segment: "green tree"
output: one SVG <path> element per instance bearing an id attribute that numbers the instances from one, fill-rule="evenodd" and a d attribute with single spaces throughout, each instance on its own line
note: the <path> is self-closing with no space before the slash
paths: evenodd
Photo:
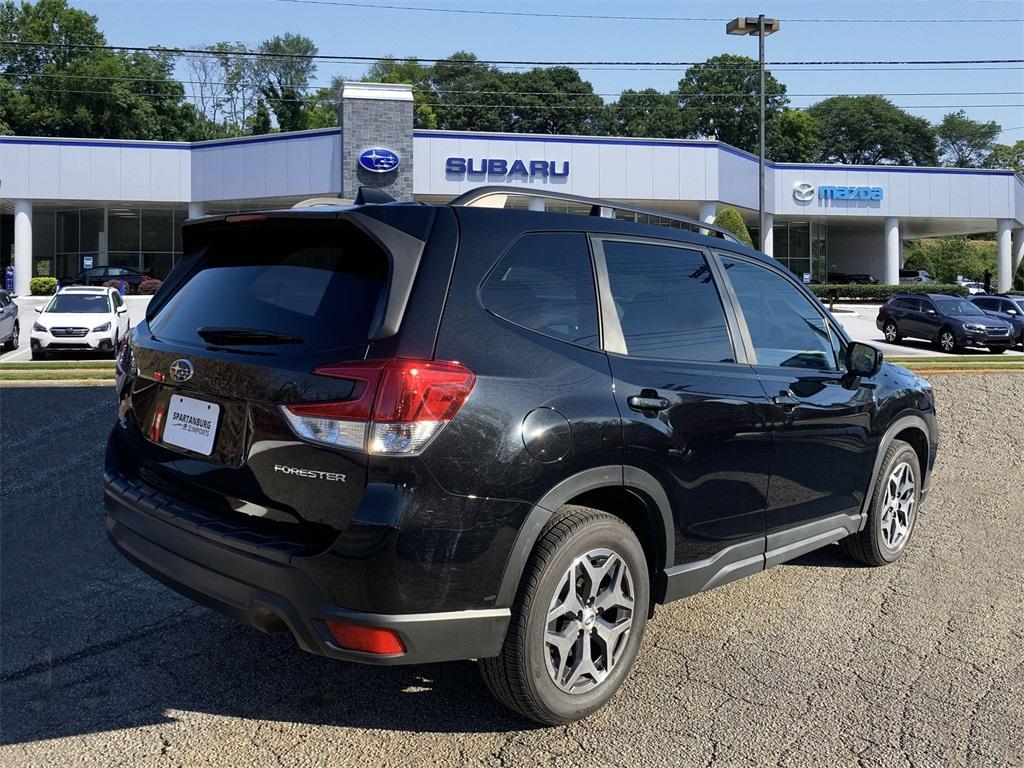
<path id="1" fill-rule="evenodd" d="M 994 241 L 976 241 L 960 236 L 910 242 L 905 248 L 904 265 L 911 269 L 927 269 L 940 283 L 954 283 L 959 275 L 970 280 L 981 280 L 986 270 L 996 274 L 996 250 Z"/>
<path id="2" fill-rule="evenodd" d="M 759 78 L 757 61 L 744 56 L 724 54 L 710 58 L 706 62 L 690 67 L 679 82 L 677 92 L 678 103 L 682 110 L 683 128 L 687 135 L 711 137 L 750 152 L 756 152 L 758 148 L 759 122 Z M 788 103 L 785 86 L 769 72 L 765 72 L 766 122 L 771 122 Z"/>
<path id="3" fill-rule="evenodd" d="M 1000 125 L 993 121 L 985 122 L 975 121 L 968 118 L 964 110 L 945 114 L 943 119 L 935 128 L 939 151 L 944 165 L 956 167 L 980 167 L 991 152 L 996 139 L 1000 132 Z"/>
<path id="4" fill-rule="evenodd" d="M 938 159 L 934 131 L 926 120 L 909 114 L 881 96 L 836 96 L 824 100 L 810 107 L 808 111 L 820 124 L 822 146 L 821 161 L 850 164 L 937 165 Z"/>
<path id="5" fill-rule="evenodd" d="M 744 245 L 753 248 L 753 241 L 741 216 L 734 208 L 728 207 L 724 207 L 717 212 L 714 225 L 720 227 L 736 235 Z"/>
<path id="6" fill-rule="evenodd" d="M 319 50 L 310 38 L 294 33 L 286 33 L 262 42 L 257 50 L 262 54 L 256 61 L 256 75 L 260 84 L 260 91 L 276 118 L 281 131 L 301 130 L 308 127 L 307 114 L 309 105 L 305 92 L 316 71 L 316 64 L 312 58 Z"/>
<path id="7" fill-rule="evenodd" d="M 368 82 L 395 83 L 411 84 L 413 88 L 414 108 L 414 128 L 438 128 L 437 99 L 432 83 L 433 68 L 419 63 L 415 58 L 401 60 L 391 57 L 380 60 L 371 65 L 361 80 Z"/>
<path id="8" fill-rule="evenodd" d="M 985 161 L 985 167 L 992 168 L 1003 168 L 1013 170 L 1024 179 L 1024 139 L 1016 141 L 1013 145 L 995 144 Z"/>
<path id="9" fill-rule="evenodd" d="M 441 129 L 456 130 L 498 131 L 508 130 L 512 122 L 511 113 L 507 106 L 511 97 L 503 73 L 493 67 L 479 63 L 475 54 L 461 51 L 434 64 L 430 80 L 432 89 L 436 95 L 437 127 Z"/>
<path id="10" fill-rule="evenodd" d="M 592 85 L 581 78 L 578 71 L 570 67 L 535 68 L 524 72 L 503 73 L 502 79 L 509 94 L 507 99 L 509 123 L 506 129 L 514 132 L 571 135 L 595 134 L 604 125 L 603 116 L 605 108 L 603 100 L 594 94 Z"/>
<path id="11" fill-rule="evenodd" d="M 272 132 L 272 126 L 270 113 L 265 101 L 259 99 L 253 113 L 249 119 L 247 130 L 250 135 L 260 135 L 267 134 Z"/>
<path id="12" fill-rule="evenodd" d="M 817 119 L 807 111 L 786 109 L 778 114 L 767 126 L 766 153 L 772 159 L 779 162 L 808 163 L 817 160 L 821 153 L 821 127 Z"/>
<path id="13" fill-rule="evenodd" d="M 52 43 L 58 47 L 0 46 L 0 60 L 6 85 L 0 89 L 0 113 L 8 131 L 22 135 L 33 135 L 174 140 L 201 138 L 203 119 L 192 105 L 185 103 L 184 87 L 173 77 L 173 58 L 168 54 L 127 53 L 84 47 L 106 44 L 94 16 L 68 6 L 66 0 L 41 0 L 37 4 L 7 2 L 0 5 L 0 39 Z"/>
<path id="14" fill-rule="evenodd" d="M 648 88 L 640 91 L 626 90 L 620 94 L 618 101 L 608 107 L 615 135 L 635 137 L 674 138 L 683 135 L 682 113 L 679 108 L 677 97 L 673 94 L 665 94 L 653 88 Z"/>

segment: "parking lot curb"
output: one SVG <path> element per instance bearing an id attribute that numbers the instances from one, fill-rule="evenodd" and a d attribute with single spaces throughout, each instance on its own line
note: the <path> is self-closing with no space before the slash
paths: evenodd
<path id="1" fill-rule="evenodd" d="M 115 386 L 115 379 L 72 379 L 70 380 L 30 380 L 0 381 L 0 389 L 5 388 L 44 387 L 92 387 Z"/>

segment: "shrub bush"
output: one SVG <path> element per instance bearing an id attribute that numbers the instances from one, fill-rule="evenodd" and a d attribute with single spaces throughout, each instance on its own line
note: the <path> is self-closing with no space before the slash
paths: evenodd
<path id="1" fill-rule="evenodd" d="M 882 302 L 887 301 L 893 294 L 908 293 L 932 293 L 965 296 L 969 295 L 969 291 L 963 286 L 952 284 L 922 284 L 900 285 L 814 284 L 809 286 L 816 296 L 825 301 L 831 298 L 831 292 L 836 290 L 839 300 L 868 300 Z"/>
<path id="2" fill-rule="evenodd" d="M 30 293 L 33 295 L 51 295 L 56 292 L 57 284 L 57 279 L 53 277 L 35 277 L 30 279 Z"/>
<path id="3" fill-rule="evenodd" d="M 157 279 L 148 279 L 142 281 L 135 292 L 139 295 L 152 295 L 156 293 L 162 285 L 162 281 Z"/>
<path id="4" fill-rule="evenodd" d="M 121 286 L 121 280 L 116 279 L 112 279 L 104 282 L 102 287 L 107 287 L 117 289 L 115 290 L 120 290 Z M 128 294 L 132 293 L 132 287 L 130 283 L 125 283 L 125 293 Z"/>
<path id="5" fill-rule="evenodd" d="M 727 230 L 735 234 L 744 245 L 753 248 L 753 243 L 749 233 L 743 220 L 739 213 L 735 209 L 728 207 L 724 207 L 718 212 L 713 225 Z"/>

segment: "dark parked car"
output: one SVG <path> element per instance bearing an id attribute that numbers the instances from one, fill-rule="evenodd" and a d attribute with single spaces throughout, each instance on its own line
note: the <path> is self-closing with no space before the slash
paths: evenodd
<path id="1" fill-rule="evenodd" d="M 0 289 L 0 352 L 14 351 L 19 347 L 20 327 L 18 320 L 18 308 L 11 295 L 5 290 Z"/>
<path id="2" fill-rule="evenodd" d="M 849 337 L 808 290 L 778 263 L 727 238 L 614 219 L 480 206 L 523 190 L 484 187 L 445 205 L 361 202 L 204 219 L 184 226 L 184 255 L 118 357 L 119 416 L 106 449 L 107 532 L 118 549 L 141 568 L 190 597 L 265 631 L 289 631 L 303 650 L 338 659 L 384 665 L 478 658 L 485 682 L 498 699 L 523 716 L 551 725 L 580 719 L 607 702 L 629 673 L 654 607 L 766 569 L 833 542 L 862 564 L 886 565 L 904 553 L 927 493 L 938 440 L 930 385 Z M 621 205 L 529 189 L 528 193 L 603 209 Z"/>
<path id="3" fill-rule="evenodd" d="M 934 342 L 943 352 L 957 352 L 968 346 L 985 347 L 999 355 L 1014 344 L 1014 333 L 1009 323 L 987 314 L 967 298 L 938 294 L 898 294 L 893 296 L 881 307 L 875 325 L 882 331 L 887 342 L 897 344 L 905 338 L 915 338 Z"/>
<path id="4" fill-rule="evenodd" d="M 970 297 L 970 301 L 988 314 L 1010 324 L 1014 330 L 1015 343 L 1024 347 L 1024 297 L 1012 296 L 1000 294 L 998 295 L 977 295 Z"/>
<path id="5" fill-rule="evenodd" d="M 877 277 L 864 273 L 854 273 L 850 274 L 835 272 L 830 272 L 828 278 L 828 282 L 832 284 L 844 284 L 861 285 L 876 284 L 879 282 Z"/>
<path id="6" fill-rule="evenodd" d="M 102 285 L 110 280 L 123 281 L 132 288 L 136 290 L 141 282 L 150 279 L 148 275 L 130 268 L 115 266 L 98 266 L 83 271 L 73 278 L 65 281 L 65 285 Z"/>

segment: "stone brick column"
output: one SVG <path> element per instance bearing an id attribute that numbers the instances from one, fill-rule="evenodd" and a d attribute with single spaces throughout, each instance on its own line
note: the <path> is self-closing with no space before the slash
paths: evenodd
<path id="1" fill-rule="evenodd" d="M 413 195 L 413 98 L 411 85 L 355 82 L 344 82 L 339 117 L 342 134 L 342 154 L 341 161 L 342 197 L 352 200 L 361 186 L 381 189 L 396 199 L 411 200 Z M 376 174 L 359 165 L 359 157 L 367 149 L 375 147 L 387 148 L 397 154 L 400 161 L 397 169 Z"/>

